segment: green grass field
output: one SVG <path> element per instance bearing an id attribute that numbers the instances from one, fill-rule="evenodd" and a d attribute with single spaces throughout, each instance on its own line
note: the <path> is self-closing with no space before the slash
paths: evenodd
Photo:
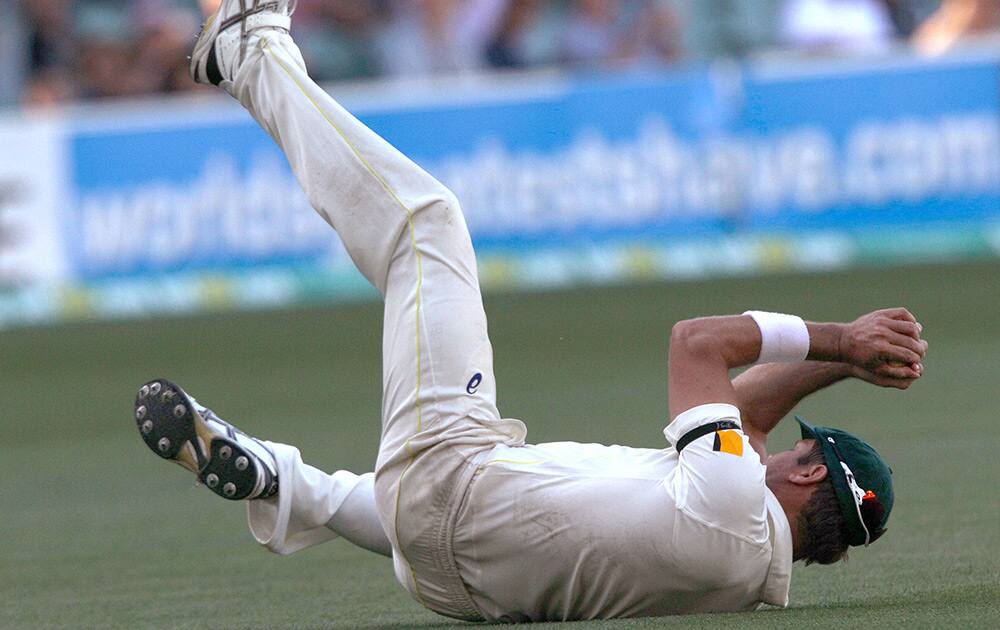
<path id="1" fill-rule="evenodd" d="M 414 628 L 454 624 L 418 607 L 394 581 L 390 562 L 338 541 L 282 559 L 256 546 L 245 526 L 244 510 L 194 486 L 191 475 L 154 457 L 141 442 L 130 413 L 135 388 L 152 376 L 171 377 L 247 431 L 271 439 L 300 445 L 307 460 L 326 469 L 369 470 L 376 454 L 380 393 L 380 306 L 362 306 L 73 326 L 0 332 L 0 524 L 0 625 L 7 627 L 249 627 Z M 757 308 L 796 312 L 816 320 L 844 320 L 876 307 L 908 305 L 923 322 L 931 346 L 924 379 L 906 393 L 850 383 L 825 391 L 802 405 L 805 417 L 857 431 L 875 444 L 894 467 L 897 498 L 888 536 L 868 550 L 857 550 L 845 566 L 796 568 L 789 611 L 577 624 L 572 628 L 862 627 L 995 628 L 1000 626 L 1000 369 L 1000 264 L 983 263 L 953 267 L 857 271 L 830 275 L 757 278 L 487 298 L 502 413 L 527 421 L 531 442 L 568 439 L 660 447 L 666 414 L 666 355 L 670 325 L 679 318 Z M 782 425 L 772 439 L 772 448 L 790 446 L 796 431 Z"/>

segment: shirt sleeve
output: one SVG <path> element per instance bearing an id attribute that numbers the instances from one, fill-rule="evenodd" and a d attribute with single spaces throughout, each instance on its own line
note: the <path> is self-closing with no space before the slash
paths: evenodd
<path id="1" fill-rule="evenodd" d="M 675 445 L 691 432 L 712 423 L 727 421 L 733 428 L 709 431 L 690 441 L 678 455 L 678 466 L 666 480 L 679 509 L 708 525 L 728 532 L 750 541 L 760 543 L 767 539 L 765 468 L 743 432 L 739 408 L 729 404 L 706 404 L 689 410 L 678 416 L 664 431 L 667 440 Z"/>

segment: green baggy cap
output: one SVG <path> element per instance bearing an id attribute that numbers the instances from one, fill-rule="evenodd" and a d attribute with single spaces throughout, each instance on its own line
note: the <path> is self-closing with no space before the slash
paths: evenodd
<path id="1" fill-rule="evenodd" d="M 855 436 L 842 430 L 826 427 L 814 427 L 796 415 L 801 428 L 802 439 L 816 439 L 823 453 L 848 529 L 848 543 L 852 546 L 867 545 L 883 534 L 894 500 L 891 469 L 873 447 Z"/>

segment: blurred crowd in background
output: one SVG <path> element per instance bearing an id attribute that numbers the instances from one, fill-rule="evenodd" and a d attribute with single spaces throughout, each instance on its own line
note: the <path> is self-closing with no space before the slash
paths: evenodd
<path id="1" fill-rule="evenodd" d="M 294 32 L 313 75 L 320 80 L 402 77 L 561 65 L 577 69 L 632 68 L 719 57 L 738 57 L 774 50 L 797 54 L 870 54 L 909 44 L 928 54 L 944 52 L 965 38 L 993 34 L 1000 26 L 1000 0 L 300 0 Z M 4 18 L 0 25 L 0 105 L 38 107 L 82 100 L 198 90 L 187 77 L 187 55 L 205 12 L 213 10 L 219 0 L 0 0 Z"/>

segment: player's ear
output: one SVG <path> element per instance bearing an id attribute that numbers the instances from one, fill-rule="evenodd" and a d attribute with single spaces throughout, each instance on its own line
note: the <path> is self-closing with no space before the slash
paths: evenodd
<path id="1" fill-rule="evenodd" d="M 819 463 L 807 464 L 799 465 L 790 472 L 788 480 L 792 483 L 797 485 L 804 486 L 812 485 L 820 482 L 826 479 L 828 475 L 828 470 L 825 464 Z"/>

